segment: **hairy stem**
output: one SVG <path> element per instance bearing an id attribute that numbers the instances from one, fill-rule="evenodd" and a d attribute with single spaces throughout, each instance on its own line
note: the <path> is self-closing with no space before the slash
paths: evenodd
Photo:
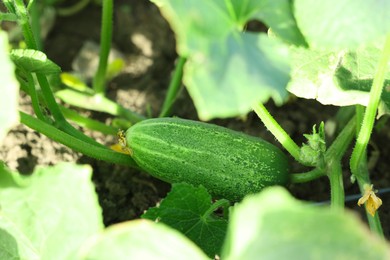
<path id="1" fill-rule="evenodd" d="M 373 82 L 370 93 L 369 102 L 364 114 L 362 126 L 361 126 L 351 158 L 350 163 L 351 170 L 354 175 L 358 172 L 358 168 L 364 154 L 364 152 L 368 144 L 372 131 L 382 91 L 386 72 L 388 67 L 388 63 L 390 60 L 390 33 L 386 38 L 385 45 L 378 66 Z"/>
<path id="2" fill-rule="evenodd" d="M 290 182 L 293 183 L 303 183 L 311 181 L 319 178 L 326 175 L 324 169 L 316 168 L 308 172 L 300 173 L 296 173 L 290 174 Z"/>
<path id="3" fill-rule="evenodd" d="M 359 187 L 361 194 L 364 196 L 365 192 L 364 185 L 371 185 L 367 162 L 367 150 L 365 149 L 363 153 L 362 158 L 355 174 Z M 380 220 L 378 213 L 373 216 L 369 213 L 366 207 L 366 214 L 369 226 L 372 231 L 380 236 L 384 239 L 384 235 Z M 362 124 L 364 112 L 364 107 L 358 105 L 356 108 L 356 123 L 358 127 Z M 358 135 L 359 131 L 355 134 Z"/>
<path id="4" fill-rule="evenodd" d="M 262 121 L 266 127 L 282 145 L 291 155 L 296 161 L 301 162 L 300 157 L 300 148 L 277 122 L 268 111 L 263 104 L 259 102 L 255 105 L 253 107 L 254 110 L 258 116 Z"/>

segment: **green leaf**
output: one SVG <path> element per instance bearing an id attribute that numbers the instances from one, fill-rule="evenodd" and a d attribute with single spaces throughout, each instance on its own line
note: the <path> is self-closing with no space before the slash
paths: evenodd
<path id="1" fill-rule="evenodd" d="M 1 76 L 0 93 L 4 93 L 0 97 L 0 145 L 4 137 L 9 130 L 11 128 L 18 123 L 19 119 L 18 108 L 18 98 L 19 86 L 14 73 L 14 66 L 9 57 L 8 52 L 8 41 L 7 34 L 1 31 L 0 32 L 0 60 Z"/>
<path id="2" fill-rule="evenodd" d="M 37 50 L 27 49 L 15 49 L 11 51 L 11 58 L 17 67 L 29 73 L 34 73 L 51 74 L 60 73 L 62 69 L 56 64 L 47 58 L 47 56 L 42 52 Z"/>
<path id="3" fill-rule="evenodd" d="M 91 168 L 87 166 L 78 166 L 70 164 L 61 164 L 54 167 L 42 168 L 37 169 L 30 177 L 22 177 L 17 173 L 11 173 L 3 165 L 0 169 L 0 197 L 1 217 L 5 222 L 1 221 L 0 229 L 13 236 L 17 243 L 20 252 L 27 252 L 29 256 L 21 259 L 73 259 L 81 244 L 89 237 L 103 228 L 101 212 L 91 179 Z"/>
<path id="4" fill-rule="evenodd" d="M 158 207 L 151 208 L 141 217 L 158 221 L 168 225 L 180 231 L 194 242 L 207 253 L 210 257 L 214 257 L 216 254 L 220 255 L 220 250 L 225 236 L 227 225 L 227 220 L 216 215 L 212 212 L 217 209 L 211 203 L 211 197 L 208 193 L 205 188 L 201 186 L 196 188 L 188 184 L 173 184 L 171 191 Z"/>
<path id="5" fill-rule="evenodd" d="M 390 1 L 360 0 L 331 0 L 323 1 L 301 0 L 294 0 L 295 15 L 298 25 L 310 46 L 314 48 L 339 49 L 346 48 L 355 48 L 363 44 L 371 43 L 383 37 L 390 32 Z"/>
<path id="6" fill-rule="evenodd" d="M 179 232 L 161 223 L 157 224 L 147 220 L 136 220 L 113 225 L 106 229 L 103 233 L 86 243 L 82 249 L 77 259 L 82 260 L 102 260 L 113 259 L 117 260 L 140 259 L 149 259 L 170 260 L 174 259 L 203 260 L 208 259 L 200 249 L 183 235 Z"/>
<path id="7" fill-rule="evenodd" d="M 41 259 L 38 253 L 32 245 L 27 237 L 20 230 L 17 226 L 15 226 L 13 221 L 4 217 L 0 213 L 0 259 L 5 260 L 24 259 L 33 260 L 37 260 Z"/>
<path id="8" fill-rule="evenodd" d="M 305 44 L 292 16 L 290 2 L 281 0 L 274 2 L 266 0 L 256 1 L 219 0 L 215 1 L 202 0 L 196 1 L 181 1 L 153 0 L 171 25 L 177 36 L 177 48 L 180 55 L 188 58 L 184 71 L 184 82 L 195 104 L 200 118 L 206 120 L 217 117 L 229 117 L 245 115 L 250 111 L 254 102 L 266 102 L 269 98 L 273 98 L 277 104 L 281 104 L 287 97 L 286 85 L 289 79 L 288 51 L 284 45 L 275 38 L 268 38 L 264 33 L 256 34 L 242 31 L 245 23 L 252 19 L 262 19 L 272 27 L 276 34 L 286 41 L 298 44 Z"/>
<path id="9" fill-rule="evenodd" d="M 292 60 L 291 64 L 292 68 L 291 80 L 288 86 L 289 91 L 299 97 L 310 99 L 315 99 L 321 103 L 326 105 L 347 106 L 359 104 L 366 106 L 369 99 L 369 94 L 383 45 L 383 41 L 371 45 L 358 48 L 354 51 L 349 52 L 343 51 L 338 52 L 326 51 L 312 50 L 301 48 L 291 47 L 290 52 Z M 385 87 L 382 97 L 382 114 L 388 111 L 390 107 L 390 91 Z M 390 69 L 385 76 L 385 86 L 390 85 Z"/>
<path id="10" fill-rule="evenodd" d="M 150 0 L 157 5 L 164 16 L 169 22 L 177 37 L 177 48 L 180 55 L 184 57 L 192 54 L 192 51 L 202 50 L 208 46 L 209 42 L 225 38 L 236 26 L 235 21 L 232 17 L 225 2 L 220 0 L 214 1 L 201 0 L 195 1 L 169 0 Z"/>
<path id="11" fill-rule="evenodd" d="M 239 25 L 242 27 L 250 20 L 256 20 L 262 21 L 281 39 L 292 44 L 297 45 L 308 46 L 304 38 L 297 26 L 293 13 L 292 1 L 288 0 L 249 0 L 245 1 L 239 0 L 231 0 L 235 15 Z"/>
<path id="12" fill-rule="evenodd" d="M 184 81 L 198 111 L 199 117 L 204 120 L 208 120 L 214 117 L 231 117 L 248 113 L 255 102 L 266 102 L 271 96 L 279 106 L 286 99 L 287 95 L 285 88 L 289 80 L 289 66 L 287 62 L 288 52 L 282 45 L 262 34 L 242 33 L 236 33 L 218 42 L 210 43 L 209 48 L 198 52 L 193 52 L 194 55 L 189 59 L 185 67 Z"/>
<path id="13" fill-rule="evenodd" d="M 233 209 L 229 224 L 227 238 L 221 259 L 345 259 L 390 259 L 390 247 L 385 241 L 371 233 L 357 217 L 349 212 L 331 210 L 327 207 L 321 207 L 303 203 L 295 199 L 284 189 L 280 187 L 271 187 L 258 194 L 247 197 Z"/>

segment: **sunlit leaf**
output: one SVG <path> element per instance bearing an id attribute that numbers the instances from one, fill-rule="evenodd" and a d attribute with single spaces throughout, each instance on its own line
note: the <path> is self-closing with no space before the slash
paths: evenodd
<path id="1" fill-rule="evenodd" d="M 271 187 L 258 194 L 249 196 L 236 206 L 232 213 L 229 224 L 227 238 L 221 258 L 229 260 L 234 259 L 390 259 L 390 247 L 386 241 L 370 232 L 366 226 L 354 215 L 349 212 L 331 210 L 327 207 L 321 207 L 301 202 L 295 199 L 284 189 L 280 187 Z"/>
<path id="2" fill-rule="evenodd" d="M 28 257 L 21 259 L 73 259 L 81 244 L 90 236 L 102 230 L 103 226 L 101 212 L 93 185 L 91 181 L 91 168 L 87 166 L 78 166 L 70 164 L 61 164 L 57 166 L 37 169 L 30 177 L 23 177 L 6 169 L 3 164 L 0 170 L 0 217 L 6 221 L 1 223 L 0 228 L 15 239 L 19 249 L 19 254 L 28 254 Z M 8 244 L 12 242 L 7 234 Z"/>
<path id="3" fill-rule="evenodd" d="M 18 108 L 18 101 L 19 85 L 15 77 L 14 70 L 14 65 L 11 61 L 9 57 L 8 50 L 8 39 L 6 33 L 0 31 L 0 65 L 1 71 L 0 76 L 1 80 L 0 89 L 0 93 L 4 93 L 0 97 L 0 145 L 2 142 L 4 137 L 11 127 L 18 123 L 19 119 Z"/>
<path id="4" fill-rule="evenodd" d="M 292 78 L 288 86 L 289 91 L 299 97 L 310 99 L 315 99 L 323 104 L 327 104 L 339 106 L 346 106 L 359 104 L 367 106 L 369 98 L 369 93 L 378 64 L 383 46 L 383 41 L 374 44 L 358 48 L 354 51 L 337 51 L 339 52 L 314 50 L 292 47 L 290 49 L 292 71 L 291 76 Z M 388 113 L 390 106 L 390 88 L 385 86 L 390 86 L 390 65 L 385 77 L 384 90 L 381 97 L 381 108 L 380 116 L 384 113 Z"/>
<path id="5" fill-rule="evenodd" d="M 118 260 L 141 259 L 147 259 L 170 260 L 176 259 L 197 260 L 209 260 L 200 249 L 183 235 L 179 232 L 163 224 L 157 224 L 147 220 L 136 220 L 113 225 L 108 228 L 98 236 L 87 242 L 80 252 L 79 256 L 72 259 L 81 260 L 104 260 L 113 259 Z"/>
<path id="6" fill-rule="evenodd" d="M 383 37 L 390 32 L 390 1 L 366 0 L 330 0 L 324 1 L 302 0 L 294 0 L 295 15 L 298 25 L 310 46 L 314 48 L 319 48 L 334 49 L 355 48 L 365 44 L 371 43 Z"/>

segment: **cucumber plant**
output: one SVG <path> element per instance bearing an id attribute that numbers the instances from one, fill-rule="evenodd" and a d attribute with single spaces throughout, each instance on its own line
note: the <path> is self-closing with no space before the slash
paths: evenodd
<path id="1" fill-rule="evenodd" d="M 18 85 L 30 97 L 35 117 L 14 109 L 3 108 L 6 120 L 1 121 L 1 135 L 19 119 L 21 123 L 77 151 L 94 158 L 143 170 L 158 178 L 173 183 L 174 188 L 160 207 L 150 209 L 143 217 L 166 223 L 187 235 L 212 257 L 216 254 L 232 259 L 249 259 L 260 255 L 253 245 L 270 241 L 270 247 L 294 237 L 298 248 L 307 244 L 303 232 L 288 232 L 288 228 L 299 230 L 298 224 L 305 220 L 310 228 L 315 228 L 311 215 L 332 223 L 328 231 L 317 226 L 319 234 L 328 234 L 329 241 L 338 236 L 338 229 L 349 239 L 339 242 L 348 249 L 354 242 L 347 215 L 344 211 L 345 198 L 342 174 L 343 168 L 349 168 L 350 178 L 358 184 L 361 194 L 358 204 L 366 206 L 368 223 L 372 231 L 381 237 L 385 236 L 377 213 L 382 201 L 377 195 L 371 182 L 367 160 L 367 149 L 376 119 L 388 114 L 390 103 L 388 87 L 390 83 L 390 9 L 387 2 L 359 0 L 331 0 L 322 2 L 305 0 L 252 1 L 220 0 L 179 1 L 153 0 L 172 28 L 177 40 L 178 61 L 158 118 L 149 119 L 126 109 L 104 96 L 108 51 L 111 45 L 113 0 L 102 0 L 102 29 L 99 67 L 93 82 L 92 90 L 86 87 L 81 92 L 70 89 L 54 91 L 53 78 L 60 78 L 61 68 L 46 57 L 37 44 L 38 32 L 32 29 L 31 24 L 37 24 L 36 1 L 3 0 L 8 13 L 1 13 L 0 19 L 18 22 L 27 48 L 6 52 L 6 34 L 1 33 L 1 60 L 10 88 L 3 91 L 17 96 Z M 332 143 L 325 139 L 323 123 L 305 136 L 308 142 L 300 147 L 271 115 L 264 104 L 271 98 L 278 105 L 283 105 L 292 96 L 316 100 L 321 103 L 353 108 Z M 285 152 L 257 137 L 253 137 L 211 124 L 168 117 L 183 82 L 193 100 L 200 119 L 205 121 L 217 118 L 244 116 L 253 110 L 290 156 L 298 163 L 311 169 L 302 173 L 292 173 Z M 32 247 L 50 239 L 35 241 L 23 218 L 17 218 L 19 210 L 28 216 L 33 214 L 17 207 L 16 199 L 26 191 L 22 179 L 1 165 L 1 185 L 0 194 L 2 211 L 6 216 L 0 227 L 7 239 L 14 238 L 23 249 L 18 256 L 30 253 L 37 258 Z M 75 128 L 68 120 L 107 134 L 114 134 L 118 129 L 79 115 L 57 103 L 56 97 L 70 104 L 111 114 L 124 125 L 133 124 L 120 138 L 120 153 L 106 147 Z M 315 209 L 303 206 L 277 188 L 254 195 L 268 186 L 308 182 L 324 176 L 329 177 L 331 210 Z M 104 256 L 104 246 L 113 244 L 119 233 L 114 229 L 89 243 L 75 259 L 84 259 Z M 148 224 L 139 224 L 150 240 L 163 230 L 200 259 L 204 259 L 203 252 L 163 228 L 151 231 Z M 354 234 L 362 245 L 379 245 L 370 257 L 387 259 L 389 255 L 387 243 L 365 239 L 363 231 L 358 228 Z M 268 32 L 256 33 L 245 30 L 250 20 L 259 20 L 268 27 Z M 264 221 L 284 235 L 281 239 L 257 236 L 263 232 L 271 234 Z M 341 163 L 353 141 L 352 154 L 347 167 Z M 232 207 L 230 220 L 226 209 L 229 204 L 226 198 L 232 202 L 244 200 Z M 235 237 L 246 237 L 251 234 L 252 241 L 236 241 Z M 287 220 L 278 214 L 288 212 L 292 217 Z M 2 95 L 0 105 L 11 103 Z M 8 188 L 15 193 L 8 201 Z M 246 225 L 241 215 L 246 215 L 250 224 Z M 95 223 L 94 232 L 101 232 L 99 225 Z M 309 257 L 314 251 L 307 250 L 305 256 Z M 179 217 L 172 214 L 179 207 Z M 288 251 L 281 250 L 283 256 L 290 255 Z M 318 244 L 311 244 L 318 252 Z M 43 185 L 37 185 L 35 189 L 40 190 Z M 224 213 L 216 211 L 222 206 Z M 135 242 L 133 236 L 126 241 Z M 361 251 L 368 252 L 365 246 Z"/>

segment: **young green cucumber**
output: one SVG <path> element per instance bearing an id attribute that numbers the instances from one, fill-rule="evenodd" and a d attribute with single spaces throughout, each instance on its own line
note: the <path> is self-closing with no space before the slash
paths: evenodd
<path id="1" fill-rule="evenodd" d="M 224 198 L 234 201 L 239 201 L 247 194 L 259 192 L 262 188 L 272 185 L 283 185 L 287 183 L 289 175 L 289 167 L 288 160 L 284 153 L 275 146 L 261 139 L 231 130 L 226 128 L 211 124 L 177 118 L 157 118 L 142 121 L 129 128 L 126 133 L 126 142 L 131 151 L 131 155 L 140 167 L 155 177 L 170 183 L 176 183 L 185 182 L 196 186 L 203 185 L 215 198 Z"/>

